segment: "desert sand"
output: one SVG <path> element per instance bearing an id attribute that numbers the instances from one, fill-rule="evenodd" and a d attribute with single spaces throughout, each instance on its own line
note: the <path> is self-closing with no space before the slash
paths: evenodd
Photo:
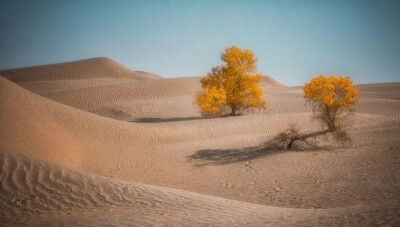
<path id="1" fill-rule="evenodd" d="M 270 226 L 348 225 L 353 226 L 400 225 L 400 83 L 369 84 L 361 85 L 362 95 L 349 124 L 349 132 L 353 140 L 348 146 L 336 147 L 328 139 L 321 150 L 300 144 L 293 150 L 281 150 L 269 146 L 268 141 L 294 124 L 305 130 L 314 130 L 320 126 L 313 120 L 310 108 L 305 104 L 301 87 L 288 87 L 266 75 L 260 84 L 267 100 L 267 108 L 244 116 L 213 119 L 203 119 L 194 102 L 194 97 L 200 90 L 200 77 L 166 79 L 151 73 L 133 71 L 107 58 L 97 58 L 72 62 L 0 71 L 0 224 L 6 226 L 52 225 L 77 226 L 136 226 L 151 225 L 192 226 Z"/>

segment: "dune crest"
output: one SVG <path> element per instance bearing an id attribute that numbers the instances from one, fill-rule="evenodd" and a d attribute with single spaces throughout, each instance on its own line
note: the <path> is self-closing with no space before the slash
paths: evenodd
<path id="1" fill-rule="evenodd" d="M 277 80 L 269 76 L 264 75 L 262 78 L 261 83 L 260 81 L 260 86 L 263 87 L 267 87 L 282 88 L 286 88 L 287 86 L 281 83 Z"/>
<path id="2" fill-rule="evenodd" d="M 69 62 L 35 66 L 5 70 L 1 70 L 0 74 L 12 81 L 17 82 L 53 80 L 64 80 L 83 79 L 106 78 L 120 78 L 140 80 L 160 79 L 160 77 L 156 75 L 139 71 L 137 72 L 133 71 L 126 67 L 108 58 L 102 57 L 94 58 Z"/>

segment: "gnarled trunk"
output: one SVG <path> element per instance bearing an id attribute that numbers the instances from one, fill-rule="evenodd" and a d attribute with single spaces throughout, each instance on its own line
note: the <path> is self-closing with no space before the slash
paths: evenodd
<path id="1" fill-rule="evenodd" d="M 304 140 L 311 137 L 314 137 L 326 134 L 326 133 L 333 132 L 334 130 L 334 128 L 330 128 L 332 129 L 328 129 L 321 131 L 319 131 L 304 135 L 295 134 L 293 135 L 292 136 L 287 146 L 287 149 L 291 149 L 291 148 L 293 144 L 296 140 Z"/>

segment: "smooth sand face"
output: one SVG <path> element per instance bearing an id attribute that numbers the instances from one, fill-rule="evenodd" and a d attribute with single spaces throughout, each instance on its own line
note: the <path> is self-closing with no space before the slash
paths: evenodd
<path id="1" fill-rule="evenodd" d="M 331 150 L 319 150 L 302 147 L 289 152 L 266 148 L 261 145 L 294 124 L 307 131 L 320 127 L 312 118 L 311 110 L 305 105 L 301 88 L 285 86 L 266 76 L 261 83 L 267 100 L 267 109 L 244 116 L 218 119 L 202 119 L 194 103 L 194 96 L 200 89 L 199 78 L 162 79 L 152 74 L 132 71 L 109 59 L 99 58 L 74 62 L 2 71 L 0 79 L 0 128 L 1 194 L 0 207 L 2 223 L 42 225 L 50 224 L 81 225 L 166 225 L 300 225 L 335 224 L 362 225 L 395 224 L 400 222 L 400 170 L 400 87 L 400 83 L 361 85 L 362 96 L 351 123 L 350 133 L 354 143 L 348 147 Z"/>
<path id="2" fill-rule="evenodd" d="M 25 82 L 29 81 L 33 83 L 38 81 L 59 80 L 71 80 L 76 79 L 80 80 L 85 79 L 95 79 L 102 78 L 119 79 L 123 78 L 135 80 L 145 80 L 160 79 L 161 77 L 157 75 L 140 71 L 133 71 L 126 67 L 108 58 L 100 57 L 102 58 L 95 58 L 77 61 L 54 64 L 28 67 L 1 71 L 1 75 L 15 82 Z"/>

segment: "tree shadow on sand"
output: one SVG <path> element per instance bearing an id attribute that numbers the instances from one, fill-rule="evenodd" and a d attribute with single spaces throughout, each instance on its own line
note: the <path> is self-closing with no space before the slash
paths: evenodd
<path id="1" fill-rule="evenodd" d="M 237 149 L 207 149 L 198 151 L 194 154 L 188 157 L 188 160 L 196 162 L 195 165 L 199 167 L 209 165 L 223 165 L 238 162 L 242 162 L 251 160 L 267 156 L 275 153 L 282 152 L 282 150 L 274 149 L 276 150 L 263 148 L 262 145 L 258 147 L 249 147 Z"/>
<path id="2" fill-rule="evenodd" d="M 183 117 L 181 118 L 140 118 L 130 121 L 131 122 L 151 123 L 169 122 L 184 121 L 197 120 L 202 118 L 200 117 Z"/>
<path id="3" fill-rule="evenodd" d="M 248 147 L 235 149 L 206 149 L 197 151 L 194 155 L 188 156 L 188 160 L 195 163 L 195 167 L 200 167 L 210 165 L 222 165 L 239 162 L 243 162 L 285 152 L 312 152 L 324 150 L 328 150 L 325 148 L 318 148 L 310 146 L 304 143 L 299 143 L 294 146 L 294 149 L 288 150 L 286 148 L 286 144 L 280 142 L 278 136 L 272 139 L 259 146 Z"/>

